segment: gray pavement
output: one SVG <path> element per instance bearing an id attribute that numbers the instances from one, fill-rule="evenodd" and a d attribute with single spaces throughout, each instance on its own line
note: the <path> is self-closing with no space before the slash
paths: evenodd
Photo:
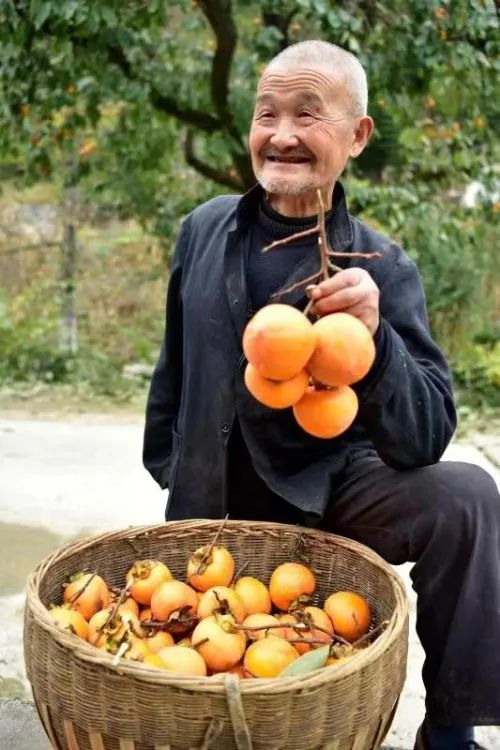
<path id="1" fill-rule="evenodd" d="M 141 467 L 142 424 L 139 420 L 117 424 L 106 419 L 87 417 L 62 422 L 0 418 L 0 621 L 3 627 L 0 631 L 0 750 L 43 750 L 47 747 L 34 709 L 24 671 L 22 652 L 22 614 L 24 602 L 23 585 L 26 576 L 40 559 L 67 540 L 84 537 L 89 534 L 133 525 L 162 522 L 165 496 Z M 420 675 L 424 655 L 415 634 L 415 599 L 409 579 L 409 566 L 401 566 L 398 571 L 404 579 L 411 603 L 412 617 L 407 680 L 395 720 L 386 741 L 386 750 L 412 750 L 415 732 L 424 714 L 424 693 Z M 466 461 L 479 464 L 500 481 L 500 443 L 496 436 L 475 435 L 473 443 L 452 444 L 444 459 Z M 500 750 L 500 728 L 481 728 L 477 737 L 490 750 Z"/>

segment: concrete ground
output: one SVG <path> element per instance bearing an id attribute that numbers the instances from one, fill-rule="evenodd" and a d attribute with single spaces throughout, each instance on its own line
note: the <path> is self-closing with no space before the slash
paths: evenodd
<path id="1" fill-rule="evenodd" d="M 0 621 L 3 627 L 0 631 L 0 750 L 44 750 L 48 746 L 35 713 L 24 671 L 22 652 L 22 614 L 24 602 L 23 588 L 26 576 L 43 557 L 66 541 L 94 533 L 138 524 L 155 523 L 162 521 L 165 496 L 141 467 L 142 424 L 140 420 L 116 423 L 108 419 L 87 416 L 65 421 L 39 421 L 24 419 L 0 418 Z M 424 713 L 424 694 L 420 676 L 423 654 L 414 630 L 415 601 L 408 574 L 410 566 L 401 566 L 399 571 L 405 581 L 411 603 L 412 617 L 408 674 L 400 705 L 385 747 L 400 750 L 412 750 L 415 733 Z M 500 444 L 497 436 L 472 435 L 467 443 L 451 445 L 444 458 L 467 461 L 481 465 L 500 481 Z M 490 750 L 500 750 L 500 728 L 481 728 L 477 738 Z"/>

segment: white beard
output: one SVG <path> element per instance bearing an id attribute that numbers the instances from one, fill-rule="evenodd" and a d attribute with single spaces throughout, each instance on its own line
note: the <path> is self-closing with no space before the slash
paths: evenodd
<path id="1" fill-rule="evenodd" d="M 309 181 L 297 182 L 289 182 L 284 178 L 267 178 L 263 176 L 261 170 L 256 170 L 256 178 L 266 192 L 271 194 L 290 195 L 298 195 L 310 192 L 316 189 L 316 185 L 315 185 Z"/>

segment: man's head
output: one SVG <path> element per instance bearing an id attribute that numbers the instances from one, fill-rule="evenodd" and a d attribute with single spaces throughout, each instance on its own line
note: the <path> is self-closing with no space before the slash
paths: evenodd
<path id="1" fill-rule="evenodd" d="M 350 53 L 334 45 L 321 41 L 306 41 L 288 47 L 275 57 L 267 66 L 258 84 L 256 102 L 249 138 L 253 169 L 258 180 L 269 194 L 296 196 L 315 195 L 317 188 L 330 189 L 343 171 L 348 159 L 360 155 L 373 130 L 373 122 L 367 115 L 367 85 L 365 72 L 357 59 Z"/>

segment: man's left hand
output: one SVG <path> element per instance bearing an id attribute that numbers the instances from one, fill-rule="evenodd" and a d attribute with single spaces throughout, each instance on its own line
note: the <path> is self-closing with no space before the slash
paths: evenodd
<path id="1" fill-rule="evenodd" d="M 314 302 L 311 312 L 321 316 L 335 312 L 344 312 L 355 316 L 365 324 L 373 336 L 377 331 L 379 324 L 379 289 L 368 272 L 364 269 L 353 267 L 338 272 L 332 277 L 308 289 L 308 295 Z"/>

